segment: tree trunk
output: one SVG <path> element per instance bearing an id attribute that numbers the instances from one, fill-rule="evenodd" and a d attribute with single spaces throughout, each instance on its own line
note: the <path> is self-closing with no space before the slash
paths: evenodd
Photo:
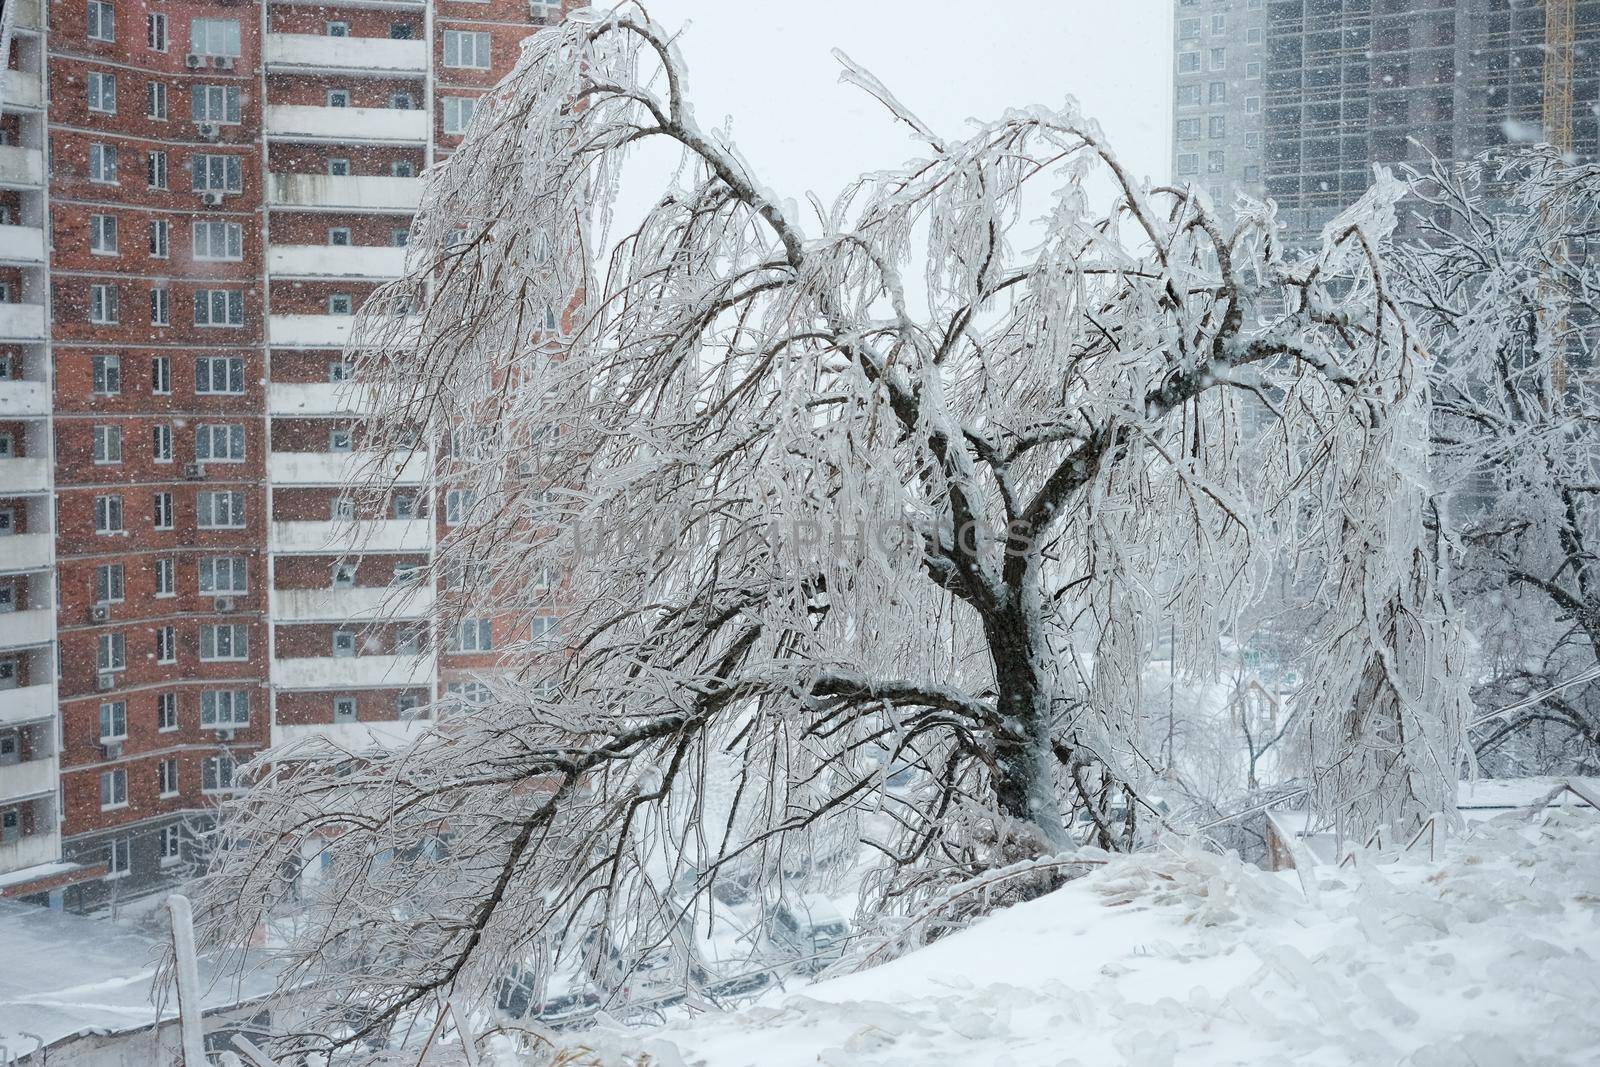
<path id="1" fill-rule="evenodd" d="M 995 735 L 994 793 L 997 810 L 1014 821 L 1033 825 L 1049 850 L 1062 850 L 1071 844 L 1060 815 L 1060 802 L 1055 783 L 1055 760 L 1051 742 L 1049 697 L 1039 671 L 1044 652 L 1039 631 L 1023 610 L 1011 605 L 985 621 L 997 686 L 997 708 L 1002 723 Z"/>

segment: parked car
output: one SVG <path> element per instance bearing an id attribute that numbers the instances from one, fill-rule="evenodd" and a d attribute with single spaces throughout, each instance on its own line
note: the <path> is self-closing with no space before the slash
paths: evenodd
<path id="1" fill-rule="evenodd" d="M 798 957 L 804 970 L 819 970 L 841 956 L 850 933 L 850 924 L 827 898 L 814 893 L 780 901 L 770 911 L 767 932 L 768 941 L 773 947 Z"/>

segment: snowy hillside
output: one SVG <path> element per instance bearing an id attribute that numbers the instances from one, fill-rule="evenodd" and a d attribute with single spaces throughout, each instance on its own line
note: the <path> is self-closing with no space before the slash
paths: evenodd
<path id="1" fill-rule="evenodd" d="M 1304 889 L 1294 873 L 1269 874 L 1199 851 L 1117 857 L 1098 872 L 1050 896 L 995 915 L 974 928 L 879 968 L 766 999 L 740 1012 L 672 1023 L 649 1031 L 610 1030 L 572 1039 L 560 1063 L 671 1067 L 887 1067 L 891 1065 L 1039 1065 L 1400 1064 L 1428 1067 L 1592 1064 L 1600 1050 L 1600 912 L 1600 819 L 1588 812 L 1552 812 L 1542 823 L 1502 816 L 1450 847 L 1441 862 L 1372 863 L 1319 871 Z"/>

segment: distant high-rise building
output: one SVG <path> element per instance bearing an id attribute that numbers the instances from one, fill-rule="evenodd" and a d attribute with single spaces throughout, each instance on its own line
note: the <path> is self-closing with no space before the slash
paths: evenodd
<path id="1" fill-rule="evenodd" d="M 1585 161 L 1596 159 L 1600 125 L 1600 0 L 1177 0 L 1177 86 L 1175 175 L 1230 196 L 1235 189 L 1264 194 L 1277 203 L 1291 236 L 1309 236 L 1368 189 L 1374 164 L 1425 163 L 1429 155 L 1463 160 L 1495 146 L 1523 140 L 1549 140 Z M 1251 145 L 1225 144 L 1220 180 L 1212 175 L 1208 126 L 1217 110 L 1208 102 L 1215 92 L 1227 100 L 1226 124 L 1248 122 L 1260 135 Z M 1207 76 L 1186 71 L 1213 53 L 1255 48 L 1259 63 L 1218 90 L 1193 88 Z"/>
<path id="2" fill-rule="evenodd" d="M 1224 208 L 1238 190 L 1259 197 L 1264 189 L 1262 161 L 1265 13 L 1263 0 L 1178 0 L 1175 22 L 1173 168 L 1176 180 L 1206 190 L 1215 204 Z"/>
<path id="3" fill-rule="evenodd" d="M 397 599 L 455 514 L 445 493 L 425 494 L 429 441 L 382 502 L 346 499 L 340 487 L 362 449 L 352 430 L 361 398 L 340 385 L 353 311 L 377 286 L 400 274 L 424 170 L 458 145 L 480 96 L 513 67 L 522 38 L 562 16 L 560 0 L 6 0 L 0 10 L 0 895 L 89 909 L 157 887 L 192 859 L 192 831 L 234 787 L 234 769 L 269 744 L 316 732 L 361 745 L 369 735 L 404 736 L 425 707 L 453 691 L 468 700 L 506 635 L 497 619 L 467 619 L 450 635 L 426 625 L 434 590 Z"/>

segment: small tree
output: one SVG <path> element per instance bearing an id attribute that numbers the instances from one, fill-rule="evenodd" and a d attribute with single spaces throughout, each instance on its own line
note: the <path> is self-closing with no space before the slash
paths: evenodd
<path id="1" fill-rule="evenodd" d="M 946 140 L 844 57 L 844 78 L 875 96 L 926 152 L 901 170 L 864 176 L 809 220 L 757 178 L 726 137 L 697 125 L 671 37 L 633 6 L 535 34 L 517 70 L 486 99 L 462 148 L 432 176 L 413 234 L 414 269 L 364 311 L 358 373 L 379 399 L 369 439 L 391 456 L 414 446 L 416 426 L 453 434 L 439 474 L 454 525 L 437 553 L 465 614 L 528 614 L 550 566 L 561 565 L 562 655 L 532 641 L 507 649 L 490 698 L 357 774 L 268 777 L 241 806 L 206 898 L 213 941 L 271 912 L 312 840 L 333 851 L 314 934 L 289 945 L 293 976 L 324 1034 L 355 1004 L 359 1035 L 452 988 L 481 988 L 547 943 L 597 958 L 667 947 L 717 882 L 735 877 L 769 899 L 870 845 L 882 861 L 867 907 L 892 910 L 989 867 L 1073 848 L 1072 806 L 1141 781 L 1138 680 L 1151 621 L 1174 619 L 1186 662 L 1204 665 L 1268 560 L 1291 558 L 1322 577 L 1307 586 L 1324 628 L 1322 671 L 1300 701 L 1325 722 L 1315 754 L 1330 806 L 1361 798 L 1371 819 L 1444 805 L 1459 718 L 1443 650 L 1450 642 L 1422 533 L 1423 365 L 1380 261 L 1397 186 L 1383 181 L 1303 263 L 1285 261 L 1268 208 L 1250 204 L 1230 230 L 1192 190 L 1141 186 L 1075 110 L 1023 109 Z M 591 273 L 630 147 L 646 140 L 677 144 L 685 161 L 644 217 Z M 1089 190 L 1109 179 L 1110 207 L 1094 211 Z"/>
<path id="2" fill-rule="evenodd" d="M 1441 523 L 1463 552 L 1455 585 L 1471 609 L 1484 654 L 1476 697 L 1488 707 L 1515 705 L 1514 713 L 1483 721 L 1472 737 L 1480 758 L 1509 773 L 1592 772 L 1600 763 L 1600 629 L 1600 395 L 1593 372 L 1600 289 L 1600 167 L 1572 165 L 1554 148 L 1542 146 L 1493 153 L 1461 166 L 1439 163 L 1413 177 L 1421 239 L 1398 258 L 1400 291 L 1435 352 L 1435 465 L 1454 502 Z"/>

